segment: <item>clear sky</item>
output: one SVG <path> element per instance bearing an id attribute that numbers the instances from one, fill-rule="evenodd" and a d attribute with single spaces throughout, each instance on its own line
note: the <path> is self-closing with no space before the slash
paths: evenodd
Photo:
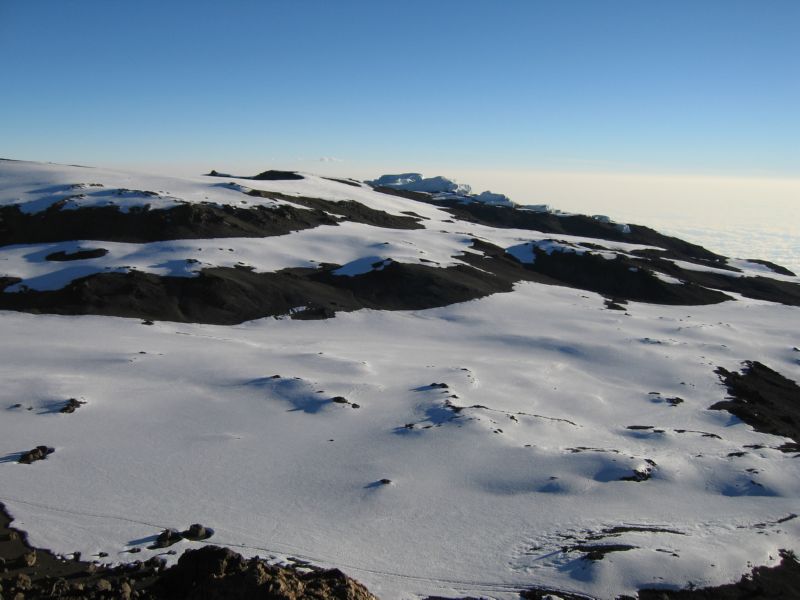
<path id="1" fill-rule="evenodd" d="M 800 0 L 673 0 L 669 2 L 634 0 L 403 0 L 180 1 L 176 0 L 0 0 L 0 156 L 31 160 L 166 169 L 251 171 L 275 166 L 362 177 L 407 170 L 455 176 L 477 187 L 498 187 L 490 173 L 599 173 L 800 179 Z"/>

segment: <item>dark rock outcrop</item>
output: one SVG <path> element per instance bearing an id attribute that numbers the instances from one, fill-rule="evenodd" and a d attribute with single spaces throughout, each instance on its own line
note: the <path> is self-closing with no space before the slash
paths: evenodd
<path id="1" fill-rule="evenodd" d="M 100 273 L 77 279 L 60 289 L 46 291 L 26 290 L 0 293 L 0 309 L 59 314 L 96 314 L 168 321 L 231 324 L 264 317 L 288 315 L 295 319 L 331 318 L 337 312 L 367 308 L 383 310 L 415 310 L 439 307 L 512 290 L 515 282 L 528 281 L 581 288 L 619 299 L 675 305 L 710 304 L 732 299 L 724 293 L 693 283 L 668 283 L 657 277 L 648 269 L 646 261 L 622 257 L 612 260 L 591 253 L 557 252 L 547 253 L 535 248 L 535 262 L 525 265 L 497 246 L 473 239 L 472 252 L 461 256 L 462 264 L 443 268 L 426 265 L 390 262 L 381 269 L 353 276 L 334 275 L 337 265 L 324 265 L 317 269 L 295 268 L 260 274 L 245 268 L 210 268 L 201 270 L 197 277 L 160 276 L 134 271 L 126 273 Z M 788 287 L 800 306 L 800 285 L 775 281 Z M 794 299 L 778 292 L 774 301 Z M 730 280 L 739 283 L 752 278 L 740 277 Z"/>
<path id="2" fill-rule="evenodd" d="M 45 259 L 49 261 L 56 261 L 60 262 L 67 261 L 81 260 L 97 258 L 104 256 L 108 254 L 108 250 L 101 248 L 97 248 L 95 249 L 82 249 L 69 253 L 62 251 L 55 252 L 47 255 Z"/>
<path id="3" fill-rule="evenodd" d="M 44 460 L 51 454 L 55 452 L 54 448 L 43 445 L 40 445 L 22 454 L 18 460 L 19 464 L 30 464 L 37 461 Z"/>
<path id="4" fill-rule="evenodd" d="M 377 600 L 364 586 L 335 569 L 329 570 L 307 565 L 300 569 L 292 565 L 275 566 L 257 557 L 249 560 L 229 549 L 215 546 L 186 550 L 173 567 L 165 568 L 163 559 L 157 557 L 147 560 L 112 566 L 84 560 L 77 554 L 70 560 L 55 556 L 50 551 L 32 548 L 24 533 L 10 526 L 11 518 L 0 503 L 0 597 L 33 599 L 58 598 L 64 600 L 137 599 L 144 600 L 248 600 L 252 598 L 263 598 L 267 600 Z"/>
<path id="5" fill-rule="evenodd" d="M 280 235 L 321 225 L 334 225 L 339 221 L 322 210 L 307 210 L 286 206 L 241 208 L 228 205 L 220 206 L 209 204 L 184 204 L 164 209 L 132 208 L 125 213 L 115 206 L 85 207 L 73 210 L 61 210 L 57 203 L 38 213 L 23 213 L 17 205 L 0 207 L 0 245 L 44 243 L 77 240 L 91 240 L 142 243 L 167 240 L 236 237 L 262 237 Z M 68 255 L 57 255 L 49 260 L 69 260 Z"/>
<path id="6" fill-rule="evenodd" d="M 419 217 L 395 215 L 379 210 L 371 208 L 354 200 L 346 200 L 336 201 L 310 197 L 288 195 L 271 191 L 251 190 L 246 193 L 254 197 L 261 197 L 295 203 L 313 209 L 339 215 L 345 220 L 380 227 L 398 229 L 419 229 L 424 228 Z"/>
<path id="7" fill-rule="evenodd" d="M 757 361 L 747 361 L 741 373 L 731 372 L 721 367 L 716 371 L 729 393 L 730 399 L 715 403 L 710 409 L 728 411 L 760 432 L 791 438 L 793 442 L 782 445 L 781 449 L 787 452 L 800 452 L 800 385 Z"/>
<path id="8" fill-rule="evenodd" d="M 770 261 L 761 259 L 748 259 L 748 262 L 759 264 L 768 267 L 772 271 L 779 274 L 789 276 L 796 276 L 796 274 L 788 269 L 782 266 Z"/>
<path id="9" fill-rule="evenodd" d="M 294 568 L 275 566 L 258 559 L 247 560 L 230 549 L 213 546 L 207 546 L 200 549 L 185 552 L 174 567 L 168 569 L 150 590 L 153 598 L 173 598 L 177 600 L 210 600 L 263 598 L 274 600 L 372 600 L 376 599 L 362 585 L 346 576 L 339 570 L 312 569 L 308 572 L 301 572 Z"/>
<path id="10" fill-rule="evenodd" d="M 71 398 L 66 401 L 64 405 L 59 411 L 60 413 L 69 414 L 73 413 L 87 402 L 84 401 L 80 401 L 75 398 Z"/>
<path id="11" fill-rule="evenodd" d="M 412 193 L 409 197 L 408 193 L 398 194 L 415 200 L 428 202 L 444 208 L 460 220 L 478 223 L 492 227 L 524 229 L 546 233 L 588 237 L 604 240 L 624 242 L 656 246 L 669 251 L 672 257 L 690 261 L 698 262 L 719 268 L 728 268 L 724 257 L 699 246 L 671 236 L 667 236 L 645 226 L 630 225 L 627 234 L 619 229 L 615 223 L 606 222 L 583 215 L 566 215 L 529 211 L 511 207 L 492 205 L 476 202 L 461 202 L 453 200 L 433 200 L 429 194 Z M 385 188 L 378 188 L 378 191 L 386 193 Z"/>
<path id="12" fill-rule="evenodd" d="M 301 180 L 305 178 L 296 172 L 292 171 L 272 170 L 266 170 L 254 176 L 240 176 L 222 173 L 212 169 L 206 176 L 243 179 L 258 180 L 269 180 L 273 181 L 280 180 Z"/>
<path id="13" fill-rule="evenodd" d="M 305 178 L 296 172 L 292 171 L 271 170 L 267 170 L 249 178 L 253 180 L 301 180 Z"/>
<path id="14" fill-rule="evenodd" d="M 393 262 L 383 269 L 352 277 L 334 275 L 331 269 L 285 269 L 277 272 L 255 273 L 248 270 L 229 268 L 204 269 L 197 277 L 164 277 L 133 271 L 126 273 L 102 273 L 75 280 L 62 289 L 49 291 L 26 291 L 0 294 L 0 308 L 37 313 L 72 314 L 96 314 L 169 321 L 232 324 L 263 317 L 289 315 L 295 307 L 304 306 L 305 310 L 290 315 L 294 318 L 327 318 L 338 312 L 367 308 L 390 310 L 421 309 L 447 305 L 512 289 L 512 281 L 463 265 L 446 268 L 402 264 Z"/>

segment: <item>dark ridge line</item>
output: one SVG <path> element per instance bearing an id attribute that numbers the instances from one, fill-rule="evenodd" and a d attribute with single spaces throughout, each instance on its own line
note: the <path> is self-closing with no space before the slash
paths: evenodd
<path id="1" fill-rule="evenodd" d="M 722 274 L 681 268 L 669 259 L 668 254 L 656 251 L 646 250 L 634 250 L 631 254 L 647 260 L 650 267 L 658 271 L 694 284 L 722 291 L 736 292 L 753 299 L 772 301 L 794 306 L 800 306 L 800 284 L 761 276 L 729 276 Z"/>
<path id="2" fill-rule="evenodd" d="M 354 187 L 361 188 L 362 186 L 358 181 L 350 179 L 345 179 L 330 177 L 321 177 L 324 179 L 340 183 Z"/>
<path id="3" fill-rule="evenodd" d="M 614 223 L 605 223 L 585 215 L 557 215 L 550 213 L 542 213 L 503 206 L 488 205 L 478 202 L 463 202 L 455 200 L 437 200 L 430 194 L 422 192 L 410 192 L 377 186 L 374 191 L 436 205 L 447 211 L 460 220 L 477 223 L 498 228 L 514 228 L 532 230 L 548 233 L 577 236 L 660 247 L 667 251 L 671 257 L 728 270 L 740 271 L 726 263 L 726 257 L 712 252 L 702 247 L 671 236 L 664 235 L 648 227 L 637 225 L 630 225 L 630 232 L 624 233 L 619 230 Z"/>
<path id="4" fill-rule="evenodd" d="M 246 178 L 253 180 L 301 180 L 305 178 L 294 171 L 270 170 L 266 170 L 254 176 Z"/>
<path id="5" fill-rule="evenodd" d="M 562 549 L 562 551 L 567 552 L 578 551 L 586 553 L 582 559 L 596 561 L 602 560 L 607 554 L 638 549 L 638 547 L 628 544 L 579 544 L 574 546 Z"/>
<path id="6" fill-rule="evenodd" d="M 206 175 L 211 177 L 234 178 L 238 179 L 266 181 L 287 180 L 301 180 L 305 178 L 294 171 L 270 170 L 264 171 L 254 176 L 240 176 L 222 173 L 220 173 L 213 169 Z"/>
<path id="7" fill-rule="evenodd" d="M 685 285 L 670 284 L 661 280 L 651 272 L 650 263 L 631 259 L 621 254 L 611 261 L 598 254 L 553 251 L 550 254 L 534 246 L 533 253 L 535 258 L 533 264 L 525 264 L 528 269 L 552 278 L 572 287 L 596 292 L 605 296 L 623 300 L 672 305 L 700 305 L 718 303 L 733 299 L 724 293 L 690 282 Z"/>
<path id="8" fill-rule="evenodd" d="M 325 318 L 334 316 L 337 311 L 349 311 L 365 308 L 389 310 L 411 310 L 438 307 L 512 290 L 513 282 L 465 265 L 441 268 L 392 262 L 383 269 L 352 277 L 332 275 L 335 264 L 320 269 L 300 268 L 263 273 L 233 268 L 214 268 L 202 270 L 197 277 L 162 277 L 136 271 L 125 273 L 101 273 L 75 280 L 60 290 L 0 293 L 0 308 L 35 313 L 70 314 L 96 314 L 147 319 L 229 325 L 263 317 L 288 315 L 294 308 L 304 306 L 305 310 L 290 313 L 293 319 Z"/>
<path id="9" fill-rule="evenodd" d="M 793 272 L 786 268 L 773 262 L 767 260 L 761 259 L 745 259 L 749 262 L 759 264 L 767 267 L 775 273 L 790 276 L 796 277 L 797 275 Z"/>
<path id="10" fill-rule="evenodd" d="M 299 204 L 308 208 L 337 214 L 349 221 L 385 228 L 402 229 L 423 229 L 424 227 L 419 217 L 394 215 L 383 211 L 371 208 L 354 200 L 335 201 L 309 197 L 288 195 L 283 193 L 251 189 L 245 193 L 250 196 L 274 199 Z"/>
<path id="11" fill-rule="evenodd" d="M 150 210 L 149 205 L 131 208 L 125 213 L 118 206 L 84 207 L 73 210 L 61 210 L 65 201 L 56 202 L 45 210 L 30 214 L 22 212 L 19 205 L 0 206 L 0 245 L 46 243 L 79 240 L 87 240 L 141 243 L 182 239 L 207 239 L 237 237 L 264 237 L 280 235 L 324 225 L 337 225 L 342 219 L 379 227 L 399 229 L 424 229 L 418 217 L 394 215 L 368 207 L 355 201 L 334 201 L 251 190 L 247 195 L 287 201 L 307 207 L 302 209 L 286 205 L 241 207 L 208 203 L 182 203 L 174 207 Z"/>
<path id="12" fill-rule="evenodd" d="M 708 409 L 715 410 L 724 410 L 732 414 L 759 432 L 790 438 L 793 442 L 784 444 L 778 448 L 788 453 L 800 452 L 800 385 L 757 361 L 746 361 L 741 373 L 731 372 L 721 367 L 717 368 L 715 372 L 727 389 L 730 399 L 715 403 Z"/>
<path id="13" fill-rule="evenodd" d="M 433 204 L 432 195 L 426 192 L 416 192 L 385 187 L 381 186 L 373 187 L 374 191 L 407 199 L 417 201 Z"/>
<path id="14" fill-rule="evenodd" d="M 197 277 L 160 276 L 134 271 L 126 273 L 99 273 L 75 280 L 59 290 L 45 291 L 26 290 L 0 293 L 0 309 L 57 314 L 92 314 L 160 320 L 228 325 L 264 317 L 289 315 L 294 319 L 316 319 L 333 317 L 336 312 L 366 308 L 382 310 L 416 310 L 440 307 L 512 290 L 515 283 L 525 281 L 574 287 L 644 302 L 685 305 L 714 303 L 729 299 L 726 295 L 694 285 L 677 285 L 664 282 L 642 268 L 631 272 L 626 259 L 607 260 L 599 256 L 554 252 L 549 256 L 542 252 L 532 265 L 523 264 L 497 246 L 474 239 L 471 247 L 481 254 L 467 253 L 459 258 L 463 263 L 445 268 L 392 262 L 381 269 L 351 277 L 332 274 L 338 265 L 321 265 L 318 269 L 298 268 L 262 273 L 246 268 L 209 268 L 201 270 Z M 0 283 L 0 291 L 15 282 L 15 278 L 4 278 Z"/>
<path id="15" fill-rule="evenodd" d="M 630 225 L 630 233 L 621 233 L 613 223 L 605 223 L 584 215 L 558 215 L 516 209 L 509 207 L 487 205 L 477 202 L 461 202 L 454 200 L 435 200 L 429 193 L 405 191 L 376 186 L 375 191 L 439 206 L 460 220 L 478 223 L 492 227 L 525 229 L 548 233 L 587 237 L 604 240 L 654 246 L 664 250 L 637 250 L 630 254 L 646 255 L 650 258 L 670 258 L 738 273 L 742 270 L 727 264 L 726 257 L 675 237 L 664 235 L 646 226 Z M 754 282 L 744 291 L 730 284 L 729 280 L 718 274 L 691 271 L 683 278 L 691 282 L 725 291 L 735 291 L 751 298 L 770 300 L 774 293 L 791 296 L 791 300 L 781 302 L 792 305 L 800 305 L 800 285 L 759 276 L 747 277 Z M 749 261 L 765 265 L 777 273 L 785 275 L 794 275 L 790 270 L 770 262 L 756 259 Z M 659 270 L 668 274 L 676 272 L 664 261 L 659 261 Z M 588 248 L 592 244 L 582 244 Z M 681 269 L 680 273 L 688 273 Z"/>
<path id="16" fill-rule="evenodd" d="M 133 208 L 123 213 L 117 206 L 87 207 L 71 210 L 61 210 L 61 203 L 56 203 L 44 211 L 30 214 L 23 213 L 17 205 L 0 207 L 0 245 L 46 243 L 80 240 L 144 243 L 170 240 L 239 237 L 263 237 L 279 235 L 323 225 L 336 225 L 339 220 L 320 210 L 307 210 L 283 205 L 271 207 L 259 206 L 245 208 L 207 203 L 186 203 L 165 209 Z"/>

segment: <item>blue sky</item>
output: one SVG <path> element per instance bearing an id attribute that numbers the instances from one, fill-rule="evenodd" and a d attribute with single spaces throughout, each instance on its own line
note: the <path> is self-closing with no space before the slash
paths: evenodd
<path id="1" fill-rule="evenodd" d="M 443 170 L 576 171 L 800 178 L 800 4 L 797 0 L 699 0 L 663 2 L 578 0 L 524 1 L 234 1 L 0 0 L 0 156 L 71 163 L 249 169 L 274 166 L 334 171 L 364 177 L 388 170 Z"/>

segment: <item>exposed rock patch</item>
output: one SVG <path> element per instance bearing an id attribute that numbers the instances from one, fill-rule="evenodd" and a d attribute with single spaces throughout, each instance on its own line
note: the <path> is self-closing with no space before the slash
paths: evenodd
<path id="1" fill-rule="evenodd" d="M 717 290 L 735 292 L 749 298 L 771 301 L 800 307 L 800 284 L 761 276 L 744 276 L 734 277 L 715 272 L 687 269 L 683 269 L 670 260 L 665 259 L 666 253 L 650 250 L 636 250 L 631 253 L 648 261 L 644 264 L 658 271 L 692 284 Z M 715 268 L 722 268 L 717 264 Z"/>
<path id="2" fill-rule="evenodd" d="M 181 533 L 174 529 L 164 529 L 157 537 L 154 544 L 150 547 L 151 549 L 158 548 L 166 548 L 184 539 Z"/>
<path id="3" fill-rule="evenodd" d="M 18 460 L 19 464 L 30 464 L 37 461 L 44 460 L 51 454 L 55 452 L 54 448 L 43 445 L 40 445 L 22 454 Z"/>
<path id="4" fill-rule="evenodd" d="M 775 273 L 783 275 L 792 276 L 796 276 L 796 274 L 788 269 L 782 266 L 770 261 L 761 259 L 747 259 L 748 262 L 753 263 L 759 264 L 768 268 Z"/>
<path id="5" fill-rule="evenodd" d="M 108 250 L 101 248 L 95 249 L 83 249 L 68 253 L 64 251 L 60 251 L 49 254 L 45 257 L 46 260 L 51 261 L 60 261 L 58 262 L 90 259 L 102 257 L 108 254 Z"/>
<path id="6" fill-rule="evenodd" d="M 222 173 L 220 173 L 215 170 L 211 170 L 206 176 L 243 179 L 258 180 L 268 180 L 272 181 L 281 180 L 302 180 L 304 177 L 293 171 L 271 170 L 267 170 L 254 176 L 240 176 Z"/>
<path id="7" fill-rule="evenodd" d="M 200 541 L 208 539 L 214 535 L 213 530 L 197 523 L 191 525 L 187 530 L 181 532 L 181 536 L 187 540 L 196 541 Z"/>
<path id="8" fill-rule="evenodd" d="M 627 301 L 623 300 L 613 299 L 604 299 L 604 307 L 610 310 L 625 311 L 626 307 Z"/>
<path id="9" fill-rule="evenodd" d="M 260 180 L 300 180 L 305 178 L 296 172 L 291 171 L 271 170 L 267 170 L 247 179 Z"/>
<path id="10" fill-rule="evenodd" d="M 636 546 L 625 544 L 580 544 L 569 549 L 572 551 L 581 551 L 586 553 L 583 559 L 594 561 L 602 560 L 607 554 L 632 550 L 637 548 Z"/>
<path id="11" fill-rule="evenodd" d="M 85 401 L 80 401 L 74 398 L 69 398 L 66 402 L 62 408 L 58 412 L 66 414 L 74 413 L 75 411 L 86 403 Z"/>
<path id="12" fill-rule="evenodd" d="M 376 186 L 372 188 L 378 192 L 407 199 L 429 203 L 433 203 L 432 199 L 432 195 L 426 192 L 418 192 L 391 188 L 383 186 Z"/>
<path id="13" fill-rule="evenodd" d="M 114 206 L 84 207 L 73 210 L 61 210 L 57 203 L 46 210 L 31 214 L 23 213 L 17 205 L 0 207 L 0 245 L 44 243 L 86 239 L 108 241 L 142 243 L 167 240 L 236 237 L 262 237 L 280 235 L 321 225 L 334 225 L 339 221 L 322 210 L 306 210 L 288 206 L 238 208 L 230 205 L 196 204 L 186 203 L 166 209 L 131 208 L 127 213 Z M 68 255 L 50 260 L 69 260 Z"/>
<path id="14" fill-rule="evenodd" d="M 647 268 L 645 263 L 622 256 L 610 260 L 598 254 L 566 252 L 547 252 L 538 248 L 533 248 L 534 262 L 525 266 L 530 270 L 539 273 L 563 285 L 596 292 L 605 296 L 649 303 L 691 305 L 719 303 L 731 299 L 727 294 L 690 283 L 684 285 L 668 283 L 658 278 Z"/>
<path id="15" fill-rule="evenodd" d="M 0 276 L 0 293 L 6 288 L 16 284 L 22 281 L 22 279 L 17 277 Z"/>
<path id="16" fill-rule="evenodd" d="M 648 466 L 633 470 L 633 474 L 628 476 L 624 476 L 619 479 L 622 481 L 642 482 L 649 480 L 652 476 L 653 471 L 656 465 L 656 463 L 650 459 L 644 459 Z"/>
<path id="17" fill-rule="evenodd" d="M 151 589 L 152 598 L 199 599 L 208 600 L 264 598 L 279 600 L 333 600 L 376 600 L 365 588 L 336 569 L 326 570 L 313 568 L 307 572 L 301 572 L 295 568 L 274 566 L 258 559 L 247 560 L 229 549 L 212 546 L 207 546 L 198 550 L 186 551 L 175 566 L 165 571 Z"/>
<path id="18" fill-rule="evenodd" d="M 726 410 L 760 432 L 791 438 L 793 442 L 784 444 L 780 449 L 786 452 L 800 452 L 800 386 L 759 362 L 755 361 L 747 361 L 741 373 L 731 372 L 721 367 L 716 372 L 726 387 L 731 398 L 708 407 L 713 410 Z"/>
<path id="19" fill-rule="evenodd" d="M 249 190 L 247 194 L 254 197 L 261 197 L 295 203 L 313 209 L 336 214 L 349 221 L 380 227 L 399 229 L 420 229 L 424 228 L 418 217 L 395 215 L 379 210 L 374 209 L 356 201 L 350 200 L 335 201 L 309 197 L 287 195 L 276 192 L 256 190 Z"/>
<path id="20" fill-rule="evenodd" d="M 330 177 L 322 177 L 327 180 L 336 182 L 351 186 L 352 187 L 357 187 L 359 188 L 363 186 L 357 181 L 350 179 L 345 179 Z"/>

